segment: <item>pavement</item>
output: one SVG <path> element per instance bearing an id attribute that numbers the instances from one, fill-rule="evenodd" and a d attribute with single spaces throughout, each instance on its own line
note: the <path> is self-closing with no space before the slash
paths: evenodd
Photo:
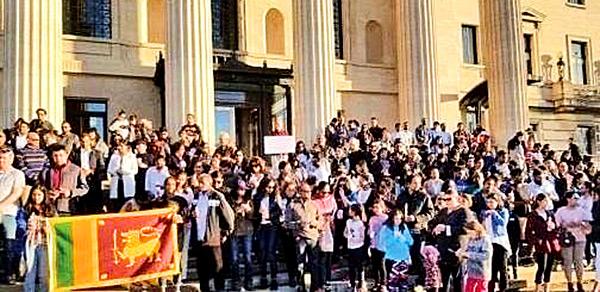
<path id="1" fill-rule="evenodd" d="M 534 265 L 530 267 L 520 267 L 518 271 L 519 275 L 519 279 L 526 281 L 525 288 L 518 290 L 511 290 L 513 291 L 534 292 L 535 288 L 534 277 L 536 269 Z M 552 272 L 550 287 L 550 292 L 560 292 L 567 291 L 567 284 L 564 273 L 560 270 Z M 586 292 L 593 290 L 595 273 L 591 268 L 587 268 L 584 274 L 584 287 Z M 287 276 L 281 272 L 278 277 L 280 283 L 284 283 L 279 287 L 278 291 L 296 291 L 296 290 L 286 286 L 287 280 Z M 333 283 L 331 291 L 348 291 L 347 281 L 337 281 Z M 4 292 L 23 291 L 22 285 L 10 286 L 0 285 L 0 291 Z M 110 288 L 96 289 L 90 289 L 84 291 L 127 291 L 127 289 L 122 287 L 108 287 Z M 191 282 L 183 289 L 180 291 L 199 291 L 197 283 Z M 160 288 L 149 290 L 136 290 L 139 291 L 160 291 Z M 253 283 L 258 284 L 258 278 L 256 276 Z M 268 290 L 252 290 L 255 291 L 270 291 Z M 166 291 L 175 291 L 173 288 Z"/>

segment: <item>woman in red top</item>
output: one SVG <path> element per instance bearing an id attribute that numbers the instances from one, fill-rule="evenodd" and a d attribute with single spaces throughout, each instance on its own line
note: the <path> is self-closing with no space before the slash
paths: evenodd
<path id="1" fill-rule="evenodd" d="M 555 220 L 552 214 L 546 210 L 547 198 L 545 194 L 539 193 L 535 199 L 536 207 L 528 217 L 526 228 L 526 239 L 535 249 L 535 254 L 537 266 L 537 270 L 535 279 L 536 287 L 536 291 L 549 291 L 548 285 L 552 271 L 552 267 L 557 254 L 560 252 L 560 246 L 558 238 L 557 227 Z"/>

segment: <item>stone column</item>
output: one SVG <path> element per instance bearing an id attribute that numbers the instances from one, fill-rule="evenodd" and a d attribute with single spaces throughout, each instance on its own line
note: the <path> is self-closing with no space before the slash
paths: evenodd
<path id="1" fill-rule="evenodd" d="M 439 99 L 437 80 L 436 51 L 433 22 L 433 0 L 397 0 L 395 4 L 397 27 L 397 61 L 399 102 L 398 107 L 400 120 L 408 120 L 411 128 L 416 127 L 423 117 L 430 123 L 438 118 Z"/>
<path id="2" fill-rule="evenodd" d="M 295 81 L 294 104 L 294 121 L 295 129 L 294 135 L 299 139 L 303 139 L 307 144 L 311 144 L 317 134 L 324 132 L 324 128 L 336 114 L 336 110 L 340 109 L 341 105 L 337 100 L 334 81 L 335 59 L 333 17 L 333 1 L 294 0 L 294 41 L 295 45 L 294 68 Z"/>
<path id="3" fill-rule="evenodd" d="M 4 0 L 4 22 L 5 29 L 4 52 L 3 93 L 1 97 L 0 119 L 2 119 L 3 126 L 11 126 L 14 121 L 20 117 L 29 120 L 35 117 L 35 110 L 42 107 L 48 111 L 48 118 L 58 129 L 64 118 L 64 111 L 62 63 L 62 1 L 16 0 Z"/>
<path id="4" fill-rule="evenodd" d="M 166 71 L 166 126 L 175 134 L 184 122 L 188 113 L 194 114 L 197 122 L 201 128 L 204 140 L 213 148 L 215 141 L 215 104 L 214 93 L 212 32 L 211 1 L 199 0 L 168 0 Z"/>
<path id="5" fill-rule="evenodd" d="M 520 0 L 480 0 L 480 22 L 482 41 L 483 60 L 486 67 L 485 74 L 488 84 L 489 106 L 489 122 L 490 130 L 495 139 L 495 143 L 505 149 L 508 140 L 513 136 L 516 131 L 525 130 L 528 126 L 528 106 L 526 96 L 526 79 L 522 47 L 522 35 L 520 5 Z"/>

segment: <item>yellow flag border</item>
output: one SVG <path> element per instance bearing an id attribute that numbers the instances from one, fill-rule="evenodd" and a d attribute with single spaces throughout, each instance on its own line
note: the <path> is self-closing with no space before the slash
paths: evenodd
<path id="1" fill-rule="evenodd" d="M 54 254 L 56 247 L 53 225 L 60 223 L 79 221 L 83 220 L 124 218 L 136 216 L 145 216 L 169 214 L 175 215 L 177 211 L 173 208 L 165 208 L 163 209 L 156 209 L 144 211 L 121 213 L 110 213 L 106 214 L 64 217 L 56 217 L 46 219 L 46 225 L 48 232 L 48 254 L 49 276 L 49 291 L 53 292 L 66 291 L 70 291 L 76 289 L 83 289 L 96 288 L 126 284 L 156 279 L 180 274 L 180 253 L 178 249 L 177 224 L 174 219 L 172 222 L 171 235 L 174 244 L 174 269 L 158 273 L 147 274 L 134 277 L 99 281 L 91 283 L 60 288 L 56 287 L 57 277 L 55 269 Z"/>

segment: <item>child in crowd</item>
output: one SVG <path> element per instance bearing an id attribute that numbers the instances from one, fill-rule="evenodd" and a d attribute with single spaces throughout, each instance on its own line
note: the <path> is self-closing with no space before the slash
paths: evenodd
<path id="1" fill-rule="evenodd" d="M 352 291 L 363 289 L 363 271 L 364 255 L 365 253 L 363 248 L 365 240 L 365 225 L 362 219 L 362 207 L 358 204 L 352 204 L 349 210 L 349 218 L 346 222 L 346 226 L 344 231 L 344 235 L 347 240 L 348 256 L 350 280 L 350 286 Z M 358 280 L 358 285 L 355 284 Z"/>
<path id="2" fill-rule="evenodd" d="M 413 243 L 413 239 L 404 221 L 404 217 L 402 211 L 398 210 L 393 210 L 389 216 L 385 224 L 379 232 L 377 243 L 377 248 L 384 252 L 385 264 L 388 282 L 388 289 L 394 290 L 398 290 L 398 287 L 406 286 L 406 275 L 403 273 L 395 273 L 394 270 L 401 270 L 396 267 L 403 266 L 402 271 L 405 271 L 411 263 L 410 248 Z"/>
<path id="3" fill-rule="evenodd" d="M 440 254 L 436 247 L 431 245 L 427 245 L 422 248 L 421 253 L 423 260 L 425 271 L 425 287 L 428 292 L 436 292 L 442 287 L 441 272 L 440 268 L 438 263 L 439 261 Z"/>
<path id="4" fill-rule="evenodd" d="M 491 277 L 491 261 L 493 249 L 492 243 L 483 225 L 475 221 L 470 221 L 465 225 L 468 241 L 466 247 L 457 251 L 456 254 L 458 258 L 465 259 L 465 263 L 464 267 L 466 276 L 466 283 L 463 292 L 487 292 L 488 288 L 488 283 Z"/>
<path id="5" fill-rule="evenodd" d="M 24 291 L 48 291 L 49 287 L 48 282 L 49 277 L 48 256 L 48 249 L 46 237 L 46 227 L 44 219 L 58 215 L 55 209 L 46 196 L 47 190 L 42 186 L 39 185 L 32 188 L 27 202 L 25 208 L 26 213 L 29 216 L 27 229 L 26 250 L 26 254 L 27 272 L 25 278 Z"/>
<path id="6" fill-rule="evenodd" d="M 371 267 L 375 285 L 375 290 L 385 290 L 386 284 L 386 276 L 384 256 L 385 256 L 384 252 L 377 247 L 377 239 L 380 231 L 388 217 L 385 213 L 386 206 L 384 200 L 379 199 L 374 202 L 374 204 L 372 208 L 373 214 L 369 221 L 369 228 L 368 233 L 370 240 Z"/>

